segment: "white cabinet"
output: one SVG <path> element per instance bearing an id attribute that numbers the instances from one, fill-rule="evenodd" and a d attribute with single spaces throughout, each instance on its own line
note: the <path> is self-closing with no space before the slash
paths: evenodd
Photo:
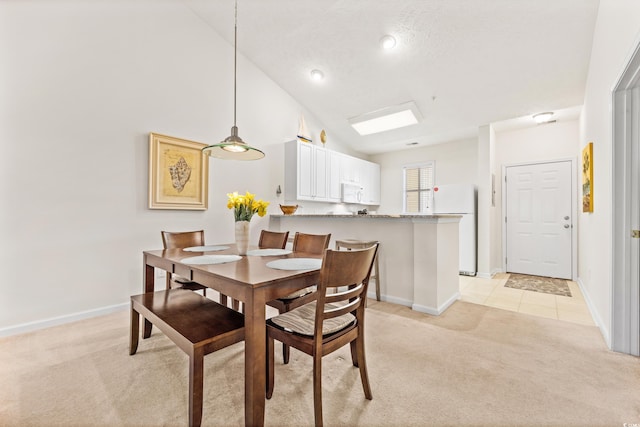
<path id="1" fill-rule="evenodd" d="M 342 182 L 350 183 L 361 184 L 362 167 L 360 163 L 364 161 L 363 160 L 350 156 L 344 155 L 341 160 L 341 168 L 340 173 Z"/>
<path id="2" fill-rule="evenodd" d="M 290 201 L 299 200 L 304 200 L 341 203 L 341 183 L 348 183 L 358 184 L 362 187 L 364 197 L 361 204 L 376 205 L 380 204 L 380 165 L 323 148 L 312 144 L 294 140 L 285 143 L 285 199 Z"/>
<path id="3" fill-rule="evenodd" d="M 380 165 L 372 162 L 365 162 L 365 168 L 366 172 L 364 175 L 365 180 L 363 184 L 364 192 L 364 197 L 363 204 L 372 205 L 380 205 Z"/>
<path id="4" fill-rule="evenodd" d="M 296 174 L 293 180 L 284 179 L 287 181 L 286 190 L 290 189 L 297 190 L 294 198 L 287 195 L 286 199 L 311 199 L 315 194 L 314 181 L 313 158 L 314 153 L 312 145 L 299 145 L 292 151 L 296 158 L 294 164 L 298 164 L 296 168 L 291 168 L 291 172 Z M 287 172 L 289 172 L 289 168 L 287 168 Z"/>
<path id="5" fill-rule="evenodd" d="M 328 157 L 326 150 L 319 147 L 313 146 L 314 157 L 312 155 L 312 167 L 314 171 L 314 181 L 315 191 L 313 197 L 319 200 L 324 200 L 328 199 L 328 168 L 329 164 Z"/>
<path id="6" fill-rule="evenodd" d="M 327 172 L 328 182 L 328 201 L 339 203 L 341 200 L 341 161 L 344 156 L 340 153 L 333 151 L 327 150 L 329 161 Z"/>
<path id="7" fill-rule="evenodd" d="M 288 200 L 302 200 L 325 201 L 329 201 L 329 180 L 330 174 L 328 170 L 330 159 L 326 149 L 308 143 L 304 143 L 296 140 L 285 143 L 285 198 Z"/>
<path id="8" fill-rule="evenodd" d="M 380 205 L 380 167 L 378 164 L 353 157 L 348 156 L 344 156 L 341 163 L 341 181 L 343 182 L 356 184 L 362 187 L 363 191 L 363 198 L 361 204 L 370 205 Z"/>

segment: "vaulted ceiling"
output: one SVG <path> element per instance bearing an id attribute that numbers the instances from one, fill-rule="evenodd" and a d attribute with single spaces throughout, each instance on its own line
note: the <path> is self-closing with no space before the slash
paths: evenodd
<path id="1" fill-rule="evenodd" d="M 350 145 L 352 149 L 369 154 L 408 148 L 411 142 L 421 146 L 476 136 L 479 127 L 489 124 L 530 123 L 531 115 L 544 111 L 556 111 L 557 121 L 574 117 L 583 100 L 593 34 L 599 0 L 238 0 L 238 50 L 318 118 L 328 134 Z M 362 137 L 348 123 L 349 118 L 409 101 L 416 103 L 424 119 L 420 123 L 400 129 Z M 233 44 L 234 0 L 182 0 L 188 6 L 226 40 Z M 389 52 L 381 49 L 379 41 L 386 33 L 397 38 L 397 47 Z M 312 69 L 321 69 L 325 76 L 322 82 L 313 81 L 309 75 Z"/>

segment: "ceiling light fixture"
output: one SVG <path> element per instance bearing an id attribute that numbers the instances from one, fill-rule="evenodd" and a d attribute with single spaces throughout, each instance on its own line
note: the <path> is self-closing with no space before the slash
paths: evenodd
<path id="1" fill-rule="evenodd" d="M 348 120 L 352 127 L 361 135 L 366 135 L 383 132 L 419 123 L 422 118 L 417 106 L 414 102 L 409 102 L 395 106 L 388 107 L 355 117 Z"/>
<path id="2" fill-rule="evenodd" d="M 544 113 L 539 113 L 532 116 L 535 122 L 539 124 L 546 123 L 551 121 L 554 114 L 553 112 L 542 112 Z"/>
<path id="3" fill-rule="evenodd" d="M 231 130 L 231 135 L 220 143 L 207 146 L 202 149 L 203 153 L 215 158 L 233 160 L 255 160 L 263 158 L 265 156 L 262 151 L 247 144 L 238 136 L 238 129 L 236 125 L 236 106 L 237 52 L 237 0 L 236 0 L 235 5 L 234 45 L 234 121 Z"/>
<path id="4" fill-rule="evenodd" d="M 396 45 L 396 40 L 393 36 L 389 35 L 386 35 L 381 38 L 380 42 L 383 49 L 388 50 L 393 49 Z"/>
<path id="5" fill-rule="evenodd" d="M 310 72 L 311 78 L 315 81 L 320 81 L 324 79 L 324 74 L 321 70 L 315 69 Z"/>

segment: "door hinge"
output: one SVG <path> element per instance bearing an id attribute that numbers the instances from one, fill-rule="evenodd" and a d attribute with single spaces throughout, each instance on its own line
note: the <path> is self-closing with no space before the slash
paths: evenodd
<path id="1" fill-rule="evenodd" d="M 507 218 L 505 215 L 505 223 L 507 223 Z"/>
<path id="2" fill-rule="evenodd" d="M 630 237 L 635 238 L 640 238 L 640 230 L 632 230 L 632 236 Z"/>

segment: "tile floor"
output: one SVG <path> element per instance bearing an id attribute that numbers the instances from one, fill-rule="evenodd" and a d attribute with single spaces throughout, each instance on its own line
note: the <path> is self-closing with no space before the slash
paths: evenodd
<path id="1" fill-rule="evenodd" d="M 465 276 L 460 276 L 460 284 L 461 300 L 464 301 L 532 315 L 589 325 L 595 325 L 577 282 L 567 281 L 573 297 L 568 297 L 504 287 L 509 274 L 497 274 L 491 279 L 487 279 Z"/>

